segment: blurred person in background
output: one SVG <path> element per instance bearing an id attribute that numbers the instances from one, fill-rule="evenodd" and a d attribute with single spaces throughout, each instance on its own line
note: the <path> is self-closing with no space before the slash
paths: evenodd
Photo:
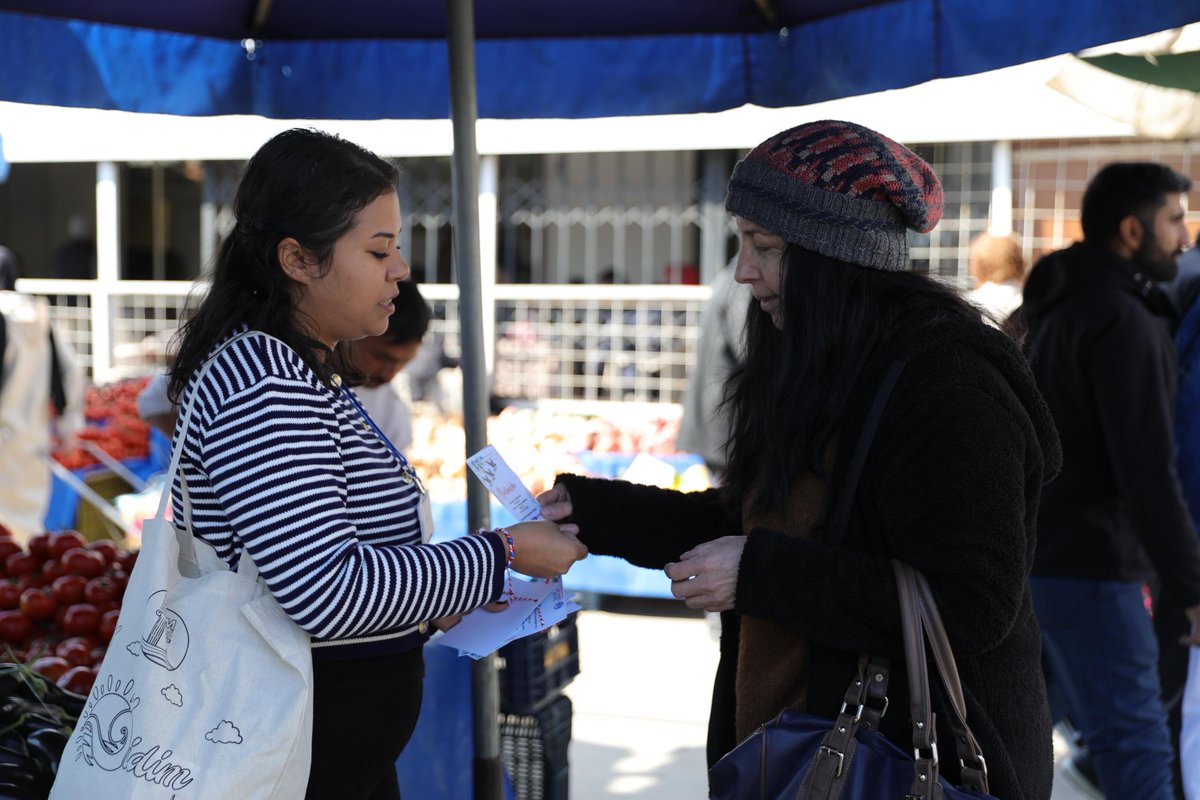
<path id="1" fill-rule="evenodd" d="M 1026 262 L 1016 235 L 999 236 L 985 233 L 976 237 L 971 246 L 969 254 L 969 272 L 976 285 L 967 294 L 967 299 L 987 312 L 993 325 L 1001 326 L 1022 303 L 1022 286 L 1026 270 Z"/>
<path id="2" fill-rule="evenodd" d="M 41 532 L 51 492 L 51 474 L 46 460 L 57 440 L 71 438 L 83 425 L 84 377 L 74 352 L 52 322 L 47 298 L 16 292 L 16 283 L 21 274 L 21 262 L 9 248 L 0 247 L 0 466 L 0 522 L 12 530 L 17 541 L 24 544 L 32 534 Z"/>
<path id="3" fill-rule="evenodd" d="M 718 480 L 726 465 L 726 448 L 730 431 L 729 408 L 723 405 L 725 387 L 728 379 L 741 362 L 740 351 L 747 312 L 752 297 L 748 286 L 735 281 L 735 261 L 721 269 L 711 283 L 712 295 L 700 312 L 699 323 L 700 331 L 695 361 L 692 365 L 683 399 L 683 409 L 675 449 L 701 456 L 714 478 Z"/>
<path id="4" fill-rule="evenodd" d="M 395 310 L 389 319 L 387 329 L 382 335 L 363 338 L 352 345 L 350 355 L 354 367 L 363 375 L 362 382 L 354 388 L 357 396 L 382 433 L 402 452 L 410 448 L 413 441 L 412 412 L 391 381 L 413 360 L 421 347 L 433 313 L 412 280 L 406 280 L 396 283 L 397 294 L 393 301 Z"/>

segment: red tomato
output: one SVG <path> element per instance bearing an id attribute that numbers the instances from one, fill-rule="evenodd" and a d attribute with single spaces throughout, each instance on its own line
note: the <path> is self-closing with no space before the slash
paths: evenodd
<path id="1" fill-rule="evenodd" d="M 80 602 L 84 599 L 85 588 L 89 580 L 80 575 L 64 575 L 52 581 L 51 590 L 60 605 L 67 606 Z"/>
<path id="2" fill-rule="evenodd" d="M 111 610 L 103 613 L 98 624 L 97 634 L 102 642 L 107 643 L 111 641 L 116 629 L 119 617 L 119 610 Z"/>
<path id="3" fill-rule="evenodd" d="M 34 572 L 38 568 L 39 561 L 37 557 L 30 553 L 22 552 L 15 552 L 5 558 L 5 568 L 8 575 L 16 577 Z"/>
<path id="4" fill-rule="evenodd" d="M 82 547 L 73 547 L 61 555 L 61 560 L 65 574 L 77 574 L 90 578 L 99 576 L 105 571 L 106 565 L 103 555 L 95 551 Z"/>
<path id="5" fill-rule="evenodd" d="M 122 594 L 128 582 L 128 573 L 123 569 L 118 566 L 110 566 L 108 575 L 118 587 Z"/>
<path id="6" fill-rule="evenodd" d="M 22 593 L 19 602 L 20 611 L 31 619 L 38 620 L 53 617 L 58 606 L 57 602 L 51 593 L 41 588 L 29 588 Z"/>
<path id="7" fill-rule="evenodd" d="M 87 540 L 81 533 L 71 530 L 65 530 L 51 535 L 48 547 L 50 558 L 61 558 L 65 552 L 74 548 L 83 548 L 87 546 Z"/>
<path id="8" fill-rule="evenodd" d="M 37 571 L 20 575 L 17 580 L 18 585 L 24 590 L 30 588 L 39 588 L 44 587 L 47 583 L 45 578 Z"/>
<path id="9" fill-rule="evenodd" d="M 65 659 L 55 656 L 44 656 L 35 660 L 30 666 L 33 671 L 51 680 L 55 681 L 73 667 Z"/>
<path id="10" fill-rule="evenodd" d="M 11 529 L 2 523 L 0 523 L 0 538 L 7 539 L 12 539 L 12 534 Z"/>
<path id="11" fill-rule="evenodd" d="M 5 581 L 0 583 L 0 609 L 13 609 L 18 608 L 20 596 L 23 590 L 18 584 Z"/>
<path id="12" fill-rule="evenodd" d="M 114 581 L 107 577 L 94 577 L 87 582 L 84 591 L 84 598 L 90 603 L 99 605 L 116 599 L 119 591 Z"/>
<path id="13" fill-rule="evenodd" d="M 60 642 L 55 648 L 55 655 L 67 661 L 73 666 L 90 666 L 94 661 L 92 654 L 92 648 L 87 639 L 80 637 L 71 637 Z"/>
<path id="14" fill-rule="evenodd" d="M 64 574 L 64 572 L 60 562 L 54 559 L 49 559 L 41 563 L 40 575 L 47 583 L 51 583 L 56 579 Z"/>
<path id="15" fill-rule="evenodd" d="M 0 611 L 0 639 L 11 644 L 17 644 L 23 642 L 29 634 L 32 628 L 32 621 L 20 611 L 13 610 L 9 611 Z"/>
<path id="16" fill-rule="evenodd" d="M 61 688 L 78 695 L 85 696 L 91 691 L 97 674 L 92 668 L 85 666 L 77 666 L 70 669 L 56 679 L 56 684 Z"/>
<path id="17" fill-rule="evenodd" d="M 120 551 L 118 558 L 120 565 L 127 573 L 131 573 L 140 551 Z"/>
<path id="18" fill-rule="evenodd" d="M 9 555 L 22 552 L 21 546 L 11 539 L 0 539 L 0 563 L 6 560 Z"/>
<path id="19" fill-rule="evenodd" d="M 107 648 L 104 644 L 99 646 L 93 647 L 91 651 L 91 656 L 93 660 L 93 665 L 98 665 L 103 661 Z"/>
<path id="20" fill-rule="evenodd" d="M 80 603 L 69 606 L 63 618 L 61 625 L 64 632 L 70 636 L 83 635 L 89 635 L 96 631 L 100 618 L 100 612 L 94 605 L 86 603 Z"/>
<path id="21" fill-rule="evenodd" d="M 103 539 L 88 543 L 87 548 L 101 553 L 105 557 L 106 564 L 110 565 L 117 561 L 119 550 L 116 544 L 112 540 Z"/>
<path id="22" fill-rule="evenodd" d="M 40 560 L 44 560 L 50 557 L 49 550 L 49 545 L 51 534 L 47 532 L 43 532 L 31 536 L 27 544 L 28 550 Z"/>

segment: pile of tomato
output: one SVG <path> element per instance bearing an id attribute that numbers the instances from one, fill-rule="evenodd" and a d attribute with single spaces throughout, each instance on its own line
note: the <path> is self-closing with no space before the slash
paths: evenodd
<path id="1" fill-rule="evenodd" d="M 0 528 L 0 660 L 23 664 L 64 689 L 83 695 L 90 691 L 100 663 L 115 629 L 122 597 L 137 554 L 106 540 L 89 542 L 77 531 L 46 532 L 32 536 L 24 549 L 5 528 Z"/>
<path id="2" fill-rule="evenodd" d="M 88 424 L 77 434 L 78 438 L 91 441 L 109 455 L 117 459 L 144 457 L 150 452 L 150 427 L 137 413 L 137 396 L 149 381 L 150 377 L 139 377 L 103 385 L 90 387 L 86 390 L 84 416 Z M 96 458 L 81 446 L 66 446 L 55 451 L 54 458 L 69 469 L 79 469 L 98 463 Z"/>

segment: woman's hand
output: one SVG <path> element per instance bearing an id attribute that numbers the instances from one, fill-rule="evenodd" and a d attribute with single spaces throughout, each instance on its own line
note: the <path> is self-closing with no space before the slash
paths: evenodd
<path id="1" fill-rule="evenodd" d="M 459 615 L 453 615 L 445 617 L 437 618 L 430 620 L 430 624 L 439 631 L 448 631 L 462 621 L 464 615 Z"/>
<path id="2" fill-rule="evenodd" d="M 566 485 L 560 484 L 538 495 L 537 499 L 541 506 L 541 513 L 544 518 L 556 522 L 571 516 L 573 509 L 572 503 Z M 578 525 L 568 523 L 559 526 L 563 533 L 574 535 L 579 533 Z"/>
<path id="3" fill-rule="evenodd" d="M 672 581 L 672 594 L 677 598 L 683 600 L 688 608 L 717 612 L 733 609 L 739 565 L 747 536 L 726 536 L 702 544 L 683 554 L 679 561 L 666 565 L 665 572 Z"/>
<path id="4" fill-rule="evenodd" d="M 563 532 L 557 524 L 548 520 L 538 520 L 510 525 L 506 527 L 514 542 L 515 557 L 511 566 L 515 570 L 526 575 L 545 578 L 556 577 L 568 571 L 571 565 L 587 555 L 587 548 L 573 536 Z"/>

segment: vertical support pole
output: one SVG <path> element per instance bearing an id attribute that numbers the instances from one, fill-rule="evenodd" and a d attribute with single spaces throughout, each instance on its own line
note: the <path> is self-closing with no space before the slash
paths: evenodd
<path id="1" fill-rule="evenodd" d="M 992 156 L 992 183 L 990 205 L 990 216 L 989 233 L 998 236 L 1006 236 L 1013 232 L 1012 205 L 1012 146 L 1010 141 L 998 141 L 993 143 Z"/>
<path id="2" fill-rule="evenodd" d="M 168 238 L 166 213 L 165 170 L 163 164 L 154 162 L 151 166 L 152 191 L 151 196 L 152 239 L 152 276 L 155 281 L 166 280 L 165 258 Z"/>
<path id="3" fill-rule="evenodd" d="M 709 150 L 702 153 L 701 206 L 701 249 L 699 261 L 701 285 L 709 285 L 726 263 L 727 224 L 724 203 L 725 188 L 728 178 L 726 165 L 722 152 Z"/>
<path id="4" fill-rule="evenodd" d="M 199 247 L 199 275 L 203 276 L 213 265 L 218 242 L 218 236 L 216 227 L 217 211 L 217 179 L 214 175 L 215 165 L 209 164 L 204 167 L 202 182 L 202 200 L 199 213 L 200 236 Z"/>
<path id="5" fill-rule="evenodd" d="M 499 157 L 495 155 L 480 156 L 478 215 L 480 259 L 480 289 L 481 293 L 483 349 L 485 372 L 485 385 L 491 387 L 494 368 L 496 325 L 495 285 L 498 268 L 498 183 Z"/>
<path id="6" fill-rule="evenodd" d="M 459 312 L 462 358 L 464 430 L 467 456 L 485 446 L 488 397 L 487 371 L 485 363 L 480 268 L 478 155 L 475 130 L 477 111 L 473 7 L 471 0 L 447 0 L 451 105 L 454 149 L 453 158 L 454 253 L 459 290 Z M 501 800 L 503 794 L 498 720 L 499 694 L 494 656 L 486 656 L 472 664 L 472 698 L 474 741 L 474 800 Z M 488 526 L 489 506 L 486 490 L 478 481 L 467 481 L 467 515 L 470 529 Z"/>
<path id="7" fill-rule="evenodd" d="M 97 280 L 91 299 L 93 379 L 97 382 L 107 382 L 115 378 L 112 360 L 114 322 L 112 312 L 112 294 L 119 277 L 120 252 L 119 169 L 117 163 L 106 161 L 97 163 L 96 174 L 96 222 Z"/>

